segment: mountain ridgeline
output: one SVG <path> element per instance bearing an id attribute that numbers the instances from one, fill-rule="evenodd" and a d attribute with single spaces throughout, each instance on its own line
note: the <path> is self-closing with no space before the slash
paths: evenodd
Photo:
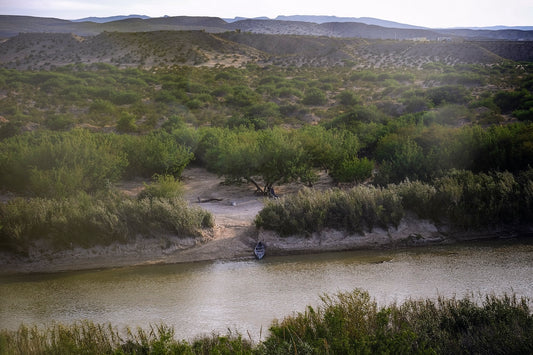
<path id="1" fill-rule="evenodd" d="M 0 38 L 10 38 L 20 33 L 35 32 L 58 33 L 72 33 L 82 36 L 95 35 L 105 31 L 136 32 L 167 30 L 203 30 L 207 32 L 216 33 L 237 30 L 255 33 L 272 34 L 285 34 L 349 38 L 353 37 L 373 39 L 421 39 L 436 40 L 444 37 L 492 40 L 533 40 L 533 31 L 518 29 L 500 29 L 496 30 L 480 29 L 431 29 L 371 18 L 342 18 L 330 16 L 279 16 L 275 19 L 236 19 L 236 21 L 225 20 L 217 17 L 198 17 L 184 16 L 149 18 L 137 15 L 112 17 L 107 20 L 100 18 L 89 18 L 72 21 L 58 19 L 21 16 L 0 15 Z"/>

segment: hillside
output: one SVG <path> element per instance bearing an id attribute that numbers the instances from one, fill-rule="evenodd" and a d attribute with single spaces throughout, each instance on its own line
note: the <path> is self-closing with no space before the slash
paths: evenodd
<path id="1" fill-rule="evenodd" d="M 107 63 L 125 67 L 145 67 L 166 66 L 174 64 L 184 64 L 191 65 L 206 64 L 212 59 L 222 63 L 230 58 L 236 60 L 243 56 L 247 58 L 257 58 L 261 55 L 256 50 L 225 40 L 212 34 L 200 31 L 157 31 L 132 33 L 105 32 L 96 36 L 81 37 L 73 34 L 45 34 L 41 33 L 27 34 L 21 34 L 1 44 L 0 62 L 3 67 L 20 69 L 41 68 L 47 68 L 75 63 Z"/>
<path id="2" fill-rule="evenodd" d="M 124 67 L 142 67 L 147 68 L 179 64 L 213 66 L 217 64 L 238 67 L 251 62 L 263 65 L 273 64 L 285 66 L 321 66 L 344 65 L 348 63 L 363 68 L 408 67 L 418 68 L 427 63 L 436 62 L 447 64 L 470 63 L 495 63 L 505 59 L 528 61 L 533 60 L 533 42 L 490 41 L 444 42 L 398 41 L 287 35 L 252 34 L 235 31 L 216 34 L 200 31 L 153 31 L 149 32 L 104 32 L 95 36 L 79 36 L 74 34 L 52 33 L 27 33 L 18 35 L 0 43 L 0 66 L 7 68 L 24 69 L 43 69 L 75 63 L 106 63 Z"/>
<path id="3" fill-rule="evenodd" d="M 226 21 L 217 17 L 197 17 L 183 16 L 152 18 L 142 18 L 134 16 L 112 18 L 102 20 L 97 18 L 83 22 L 24 16 L 9 16 L 1 15 L 0 20 L 0 38 L 9 38 L 15 36 L 19 33 L 35 33 L 39 32 L 52 33 L 71 33 L 82 36 L 96 35 L 105 31 L 130 32 L 164 31 L 175 30 L 201 30 L 212 33 L 218 33 L 237 30 L 244 32 L 267 34 L 281 34 L 338 37 L 345 38 L 390 39 L 422 39 L 435 40 L 441 37 L 448 37 L 460 39 L 495 40 L 515 40 L 528 41 L 533 40 L 533 31 L 525 31 L 514 29 L 489 30 L 485 29 L 429 29 L 370 18 L 346 18 L 303 16 L 295 16 L 279 17 L 275 20 L 267 19 L 240 19 Z"/>

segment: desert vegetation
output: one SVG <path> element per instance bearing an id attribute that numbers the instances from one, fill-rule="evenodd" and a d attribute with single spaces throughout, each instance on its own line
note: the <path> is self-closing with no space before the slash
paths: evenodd
<path id="1" fill-rule="evenodd" d="M 141 234 L 154 234 L 140 225 L 161 225 L 150 230 L 197 235 L 195 229 L 210 226 L 213 219 L 180 203 L 180 175 L 187 166 L 201 166 L 225 178 L 227 183 L 248 183 L 263 195 L 286 183 L 299 183 L 309 188 L 295 196 L 269 202 L 256 220 L 257 227 L 276 230 L 282 234 L 307 234 L 323 228 L 340 228 L 355 232 L 397 224 L 407 212 L 464 230 L 527 223 L 531 216 L 531 174 L 533 127 L 531 122 L 533 66 L 527 62 L 477 59 L 449 62 L 435 58 L 414 63 L 397 62 L 393 65 L 363 62 L 353 57 L 335 57 L 335 63 L 288 65 L 297 57 L 312 61 L 321 56 L 318 44 L 336 47 L 335 53 L 350 45 L 383 59 L 394 50 L 424 51 L 420 45 L 393 41 L 327 40 L 308 36 L 284 38 L 284 48 L 298 53 L 276 53 L 278 63 L 265 61 L 273 36 L 232 33 L 220 35 L 161 31 L 156 33 L 104 33 L 93 39 L 61 37 L 61 41 L 75 46 L 105 38 L 108 44 L 123 43 L 162 58 L 164 62 L 133 66 L 112 65 L 103 58 L 31 70 L 0 69 L 0 188 L 8 197 L 0 206 L 2 247 L 23 252 L 35 237 L 49 238 L 50 246 L 89 245 L 104 240 L 129 240 L 138 226 Z M 141 177 L 154 180 L 136 200 L 122 195 L 114 188 L 119 181 Z M 171 61 L 163 51 L 172 40 L 210 65 L 201 66 L 179 58 L 178 50 Z M 312 190 L 320 174 L 328 174 L 336 186 L 332 191 L 318 192 Z M 92 217 L 80 224 L 87 232 L 72 228 L 85 207 Z M 36 45 L 29 36 L 17 38 L 34 44 L 19 43 L 21 51 Z M 296 38 L 310 43 L 301 50 L 291 45 Z M 52 35 L 44 35 L 46 47 L 60 40 Z M 190 46 L 191 39 L 200 36 L 197 43 L 209 53 Z M 237 42 L 256 43 L 255 49 L 237 47 Z M 135 219 L 123 217 L 125 209 L 135 209 Z M 220 44 L 222 36 L 236 42 Z M 88 234 L 102 234 L 91 239 Z"/>
<path id="2" fill-rule="evenodd" d="M 451 171 L 446 175 L 430 183 L 405 181 L 398 184 L 390 184 L 385 187 L 365 186 L 360 185 L 347 190 L 334 189 L 326 191 L 301 190 L 298 194 L 284 197 L 279 201 L 268 201 L 255 220 L 256 226 L 277 231 L 281 236 L 296 235 L 307 235 L 327 228 L 362 234 L 376 227 L 386 228 L 398 226 L 402 218 L 409 212 L 416 214 L 420 219 L 428 219 L 437 224 L 444 224 L 463 230 L 499 228 L 503 225 L 519 225 L 530 221 L 532 216 L 533 195 L 531 191 L 533 171 L 530 169 L 516 176 L 508 172 L 487 174 L 483 173 L 475 174 L 470 171 Z"/>
<path id="3" fill-rule="evenodd" d="M 49 70 L 27 71 L 1 69 L 0 132 L 0 188 L 19 197 L 1 205 L 2 222 L 1 237 L 3 248 L 24 252 L 34 238 L 48 238 L 53 246 L 90 245 L 113 239 L 125 241 L 137 232 L 148 235 L 162 230 L 180 234 L 197 234 L 193 229 L 211 226 L 211 217 L 189 209 L 179 200 L 179 178 L 184 168 L 193 163 L 225 177 L 228 183 L 250 183 L 261 193 L 268 193 L 281 184 L 297 182 L 311 189 L 278 201 L 269 201 L 256 220 L 256 226 L 284 234 L 306 234 L 328 227 L 357 232 L 396 224 L 410 210 L 421 217 L 465 229 L 527 222 L 531 217 L 531 173 L 533 129 L 531 121 L 531 63 L 501 62 L 495 65 L 471 64 L 448 65 L 435 61 L 420 68 L 358 69 L 346 65 L 326 68 L 246 65 L 239 67 L 202 67 L 171 65 L 151 70 L 123 69 L 107 64 L 72 64 Z M 137 177 L 155 178 L 138 200 L 130 200 L 113 189 L 118 181 Z M 340 188 L 325 192 L 311 190 L 321 171 L 326 172 Z M 84 212 L 91 211 L 91 217 L 78 224 Z M 147 225 L 159 224 L 160 228 L 142 229 Z"/>
<path id="4" fill-rule="evenodd" d="M 533 349 L 533 321 L 527 300 L 506 295 L 498 297 L 489 295 L 479 301 L 472 297 L 458 298 L 440 298 L 436 300 L 408 300 L 403 303 L 378 306 L 367 292 L 357 289 L 353 291 L 322 296 L 322 303 L 316 308 L 308 306 L 306 311 L 273 322 L 265 339 L 257 343 L 238 333 L 229 331 L 226 335 L 203 336 L 189 341 L 176 339 L 173 328 L 163 324 L 151 326 L 149 330 L 143 329 L 120 331 L 110 324 L 96 324 L 86 321 L 70 325 L 54 324 L 44 328 L 22 326 L 16 331 L 0 331 L 0 354 L 83 353 L 114 354 L 276 354 L 285 353 L 311 354 L 380 353 L 384 352 L 445 354 L 460 353 L 491 353 L 495 354 L 528 353 Z"/>
<path id="5" fill-rule="evenodd" d="M 255 226 L 285 235 L 306 236 L 329 228 L 354 233 L 398 226 L 408 214 L 461 231 L 530 227 L 533 216 L 533 63 L 507 60 L 495 54 L 503 46 L 493 42 L 416 43 L 407 41 L 326 38 L 309 36 L 268 36 L 237 31 L 215 34 L 198 31 L 157 31 L 139 33 L 105 32 L 90 38 L 63 34 L 19 35 L 1 44 L 0 95 L 0 251 L 24 255 L 36 247 L 51 250 L 82 248 L 161 236 L 198 237 L 215 223 L 211 214 L 184 201 L 181 175 L 188 166 L 202 167 L 221 176 L 229 184 L 249 184 L 258 195 L 265 196 L 265 206 L 255 219 Z M 527 300 L 489 296 L 479 303 L 469 298 L 413 301 L 379 307 L 364 291 L 323 296 L 323 304 L 272 324 L 269 337 L 256 344 L 239 334 L 213 335 L 189 342 L 176 339 L 172 328 L 165 325 L 123 333 L 112 326 L 84 322 L 72 325 L 22 326 L 16 331 L 0 331 L 0 353 L 153 353 L 251 353 L 255 354 L 314 353 L 532 353 L 532 319 Z M 143 178 L 144 190 L 133 198 L 116 188 L 120 181 Z M 301 184 L 299 193 L 268 199 L 281 184 Z M 320 176 L 327 175 L 332 182 L 327 188 L 315 189 Z"/>

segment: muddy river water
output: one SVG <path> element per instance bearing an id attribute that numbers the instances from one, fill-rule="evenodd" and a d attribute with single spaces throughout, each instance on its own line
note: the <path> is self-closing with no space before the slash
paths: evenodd
<path id="1" fill-rule="evenodd" d="M 533 239 L 520 240 L 490 241 L 400 250 L 360 251 L 277 257 L 266 257 L 262 260 L 223 261 L 185 264 L 159 265 L 37 275 L 0 275 L 0 329 L 16 329 L 21 323 L 42 325 L 54 322 L 69 323 L 85 319 L 100 323 L 110 322 L 119 329 L 142 327 L 162 323 L 174 326 L 178 338 L 191 339 L 196 336 L 213 332 L 226 333 L 229 328 L 257 340 L 264 336 L 273 319 L 280 319 L 297 311 L 303 311 L 307 305 L 318 305 L 322 294 L 328 294 L 360 288 L 368 291 L 380 305 L 412 298 L 435 298 L 439 296 L 456 296 L 513 293 L 533 299 Z"/>

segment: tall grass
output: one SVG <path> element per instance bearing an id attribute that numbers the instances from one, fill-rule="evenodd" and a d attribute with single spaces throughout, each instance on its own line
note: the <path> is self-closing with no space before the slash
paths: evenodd
<path id="1" fill-rule="evenodd" d="M 177 339 L 173 328 L 163 324 L 150 326 L 149 330 L 142 329 L 119 331 L 110 324 L 95 324 L 89 321 L 78 322 L 69 326 L 56 324 L 43 328 L 22 325 L 16 331 L 0 330 L 0 355 L 33 354 L 386 354 L 530 354 L 533 350 L 533 316 L 529 307 L 530 300 L 506 295 L 499 297 L 488 295 L 483 299 L 474 297 L 408 300 L 401 304 L 394 303 L 386 306 L 378 306 L 366 291 L 357 290 L 322 296 L 322 303 L 316 308 L 308 306 L 305 312 L 301 312 L 272 323 L 269 334 L 264 341 L 256 344 L 231 331 L 224 335 L 213 334 L 188 341 Z"/>
<path id="2" fill-rule="evenodd" d="M 275 353 L 281 349 L 286 353 L 331 354 L 395 353 L 456 354 L 464 353 L 491 354 L 525 354 L 533 352 L 533 317 L 529 308 L 527 299 L 518 299 L 513 296 L 486 296 L 482 303 L 477 303 L 471 297 L 431 300 L 409 300 L 402 304 L 394 304 L 380 308 L 367 292 L 358 290 L 352 292 L 340 293 L 334 296 L 323 296 L 321 306 L 316 309 L 308 306 L 307 311 L 288 317 L 271 327 L 271 336 L 260 346 L 266 349 L 265 353 Z"/>
<path id="3" fill-rule="evenodd" d="M 267 202 L 256 218 L 255 223 L 257 227 L 273 230 L 283 236 L 294 235 L 306 235 L 328 228 L 360 233 L 371 230 L 377 226 L 385 228 L 398 225 L 405 214 L 410 211 L 422 218 L 463 230 L 529 223 L 533 220 L 533 168 L 516 175 L 507 172 L 483 173 L 477 174 L 467 171 L 454 171 L 430 184 L 417 181 L 405 181 L 399 184 L 391 184 L 384 188 L 369 186 L 357 186 L 348 190 L 335 189 L 324 191 L 307 189 L 295 195 Z"/>
<path id="4" fill-rule="evenodd" d="M 37 241 L 44 242 L 50 247 L 57 250 L 66 249 L 76 246 L 87 247 L 98 245 L 107 245 L 115 241 L 124 242 L 138 235 L 149 237 L 161 234 L 172 234 L 180 236 L 197 236 L 201 228 L 213 226 L 212 214 L 201 209 L 189 207 L 186 201 L 178 197 L 169 198 L 133 199 L 110 191 L 96 195 L 91 195 L 81 192 L 72 197 L 60 199 L 38 198 L 27 199 L 17 198 L 5 204 L 0 204 L 0 217 L 3 226 L 0 230 L 0 249 L 24 253 Z"/>

